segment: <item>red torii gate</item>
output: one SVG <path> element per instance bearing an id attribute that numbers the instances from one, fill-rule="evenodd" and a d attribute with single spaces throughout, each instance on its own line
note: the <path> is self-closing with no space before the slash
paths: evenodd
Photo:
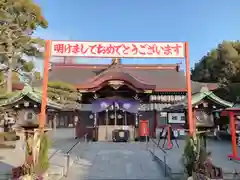
<path id="1" fill-rule="evenodd" d="M 186 72 L 186 84 L 188 103 L 188 117 L 189 131 L 190 135 L 196 134 L 196 124 L 195 119 L 192 112 L 192 105 L 191 101 L 192 97 L 191 89 L 190 70 L 189 50 L 189 46 L 188 42 L 101 42 L 79 41 L 55 41 L 47 40 L 45 46 L 44 69 L 42 91 L 42 98 L 41 111 L 39 123 L 39 128 L 43 129 L 45 125 L 47 97 L 48 79 L 49 63 L 52 56 L 65 56 L 96 58 L 185 58 Z"/>
<path id="2" fill-rule="evenodd" d="M 226 112 L 227 112 L 227 116 L 229 116 L 229 121 L 231 137 L 232 145 L 232 154 L 229 154 L 228 157 L 230 160 L 235 160 L 240 161 L 240 158 L 238 154 L 237 138 L 236 135 L 236 116 L 239 115 L 240 109 L 240 108 L 236 107 L 229 107 L 231 108 L 227 108 L 223 111 Z"/>

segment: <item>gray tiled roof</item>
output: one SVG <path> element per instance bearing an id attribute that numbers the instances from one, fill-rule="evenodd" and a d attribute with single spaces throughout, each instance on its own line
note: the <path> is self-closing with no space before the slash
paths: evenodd
<path id="1" fill-rule="evenodd" d="M 178 71 L 174 69 L 150 69 L 148 70 L 140 68 L 124 68 L 124 66 L 123 66 L 121 71 L 124 71 L 124 73 L 127 73 L 138 80 L 145 82 L 149 84 L 156 85 L 156 89 L 168 90 L 172 90 L 185 89 L 186 87 L 186 82 L 185 75 L 183 71 Z M 96 69 L 92 68 L 85 68 L 80 66 L 78 67 L 71 66 L 68 66 L 64 67 L 53 67 L 50 73 L 49 74 L 49 81 L 61 81 L 75 85 L 79 85 L 83 84 L 100 73 L 101 69 L 97 68 Z M 198 92 L 203 86 L 208 85 L 204 83 L 194 82 L 192 80 L 192 91 L 193 93 Z M 104 71 L 104 69 L 101 70 Z"/>

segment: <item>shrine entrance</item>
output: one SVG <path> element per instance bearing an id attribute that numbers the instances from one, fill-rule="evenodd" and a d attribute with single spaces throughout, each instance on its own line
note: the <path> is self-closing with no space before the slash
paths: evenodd
<path id="1" fill-rule="evenodd" d="M 130 141 L 135 139 L 135 135 L 138 127 L 136 122 L 135 120 L 135 116 L 137 116 L 137 111 L 136 113 L 130 112 L 129 113 L 127 108 L 123 106 L 131 106 L 128 104 L 123 104 L 119 98 L 118 100 L 114 101 L 109 105 L 106 108 L 106 109 L 98 113 L 98 126 L 97 124 L 98 130 L 98 141 L 120 141 L 115 137 L 117 132 L 118 134 L 120 130 L 121 131 L 127 134 L 126 135 L 125 138 L 121 139 L 121 141 Z"/>
<path id="2" fill-rule="evenodd" d="M 122 80 L 116 80 L 106 81 L 102 84 L 96 84 L 93 97 L 95 98 L 91 102 L 91 110 L 93 114 L 94 120 L 93 127 L 91 127 L 95 133 L 94 140 L 101 141 L 131 141 L 137 139 L 139 110 L 140 102 L 148 98 L 148 94 L 145 94 L 143 89 L 136 85 L 129 86 L 132 84 L 131 79 L 123 79 L 123 74 L 119 73 L 117 78 Z M 110 69 L 114 68 L 111 66 L 102 76 L 113 75 L 117 72 L 110 72 Z M 90 91 L 89 94 L 82 97 L 83 98 L 90 99 L 92 96 Z M 124 135 L 124 137 L 116 137 L 121 131 Z M 118 66 L 117 64 L 113 66 Z"/>
<path id="3" fill-rule="evenodd" d="M 47 96 L 49 62 L 51 56 L 60 57 L 73 56 L 71 57 L 106 58 L 116 58 L 116 63 L 113 63 L 109 69 L 105 69 L 103 73 L 96 72 L 97 75 L 88 81 L 83 85 L 75 84 L 76 89 L 80 89 L 85 92 L 90 93 L 96 93 L 96 95 L 92 102 L 96 101 L 100 109 L 94 111 L 94 122 L 93 129 L 98 129 L 103 125 L 105 134 L 101 139 L 109 139 L 111 136 L 106 133 L 109 127 L 114 126 L 118 126 L 119 123 L 122 128 L 128 124 L 136 127 L 137 125 L 136 121 L 138 113 L 137 109 L 133 111 L 131 110 L 132 106 L 136 108 L 138 103 L 142 100 L 140 96 L 143 98 L 149 97 L 148 95 L 155 91 L 156 86 L 148 82 L 144 82 L 140 79 L 137 79 L 128 74 L 121 71 L 121 66 L 116 65 L 120 58 L 185 58 L 186 62 L 186 77 L 188 104 L 188 119 L 192 119 L 189 123 L 189 131 L 191 135 L 195 132 L 195 121 L 192 114 L 190 69 L 189 62 L 188 42 L 92 42 L 70 41 L 52 41 L 46 41 L 44 67 L 41 110 L 40 123 L 40 128 L 45 127 Z M 103 88 L 108 86 L 112 88 L 108 93 L 116 93 L 114 94 L 108 94 L 102 97 L 104 93 L 99 93 Z M 122 88 L 126 87 L 130 90 L 124 95 L 119 97 Z M 109 100 L 110 97 L 116 99 L 112 100 Z M 108 103 L 104 103 L 107 98 Z M 134 92 L 132 94 L 128 92 Z M 100 99 L 105 99 L 104 101 Z"/>

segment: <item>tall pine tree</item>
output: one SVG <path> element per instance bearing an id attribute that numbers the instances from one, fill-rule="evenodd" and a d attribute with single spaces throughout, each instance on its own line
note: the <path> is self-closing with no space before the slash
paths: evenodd
<path id="1" fill-rule="evenodd" d="M 47 28 L 48 24 L 46 20 L 43 17 L 42 13 L 41 8 L 37 5 L 31 0 L 0 0 L 0 54 L 1 66 L 0 68 L 2 72 L 6 72 L 7 78 L 7 92 L 12 92 L 12 76 L 13 72 L 18 72 L 25 71 L 26 69 L 27 58 L 32 56 L 37 57 L 42 56 L 42 52 L 38 49 L 44 45 L 44 41 L 40 39 L 31 37 L 32 34 L 38 27 Z"/>

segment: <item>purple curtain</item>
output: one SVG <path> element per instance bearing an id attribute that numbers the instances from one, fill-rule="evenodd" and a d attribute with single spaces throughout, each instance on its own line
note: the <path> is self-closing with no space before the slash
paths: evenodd
<path id="1" fill-rule="evenodd" d="M 99 99 L 92 102 L 92 108 L 91 106 L 92 112 L 94 112 L 95 113 L 103 111 L 107 109 L 111 106 L 116 106 L 120 109 L 131 113 L 137 113 L 140 105 L 139 101 L 135 100 L 131 100 L 123 99 L 118 100 L 114 99 L 115 100 L 105 99 Z"/>

